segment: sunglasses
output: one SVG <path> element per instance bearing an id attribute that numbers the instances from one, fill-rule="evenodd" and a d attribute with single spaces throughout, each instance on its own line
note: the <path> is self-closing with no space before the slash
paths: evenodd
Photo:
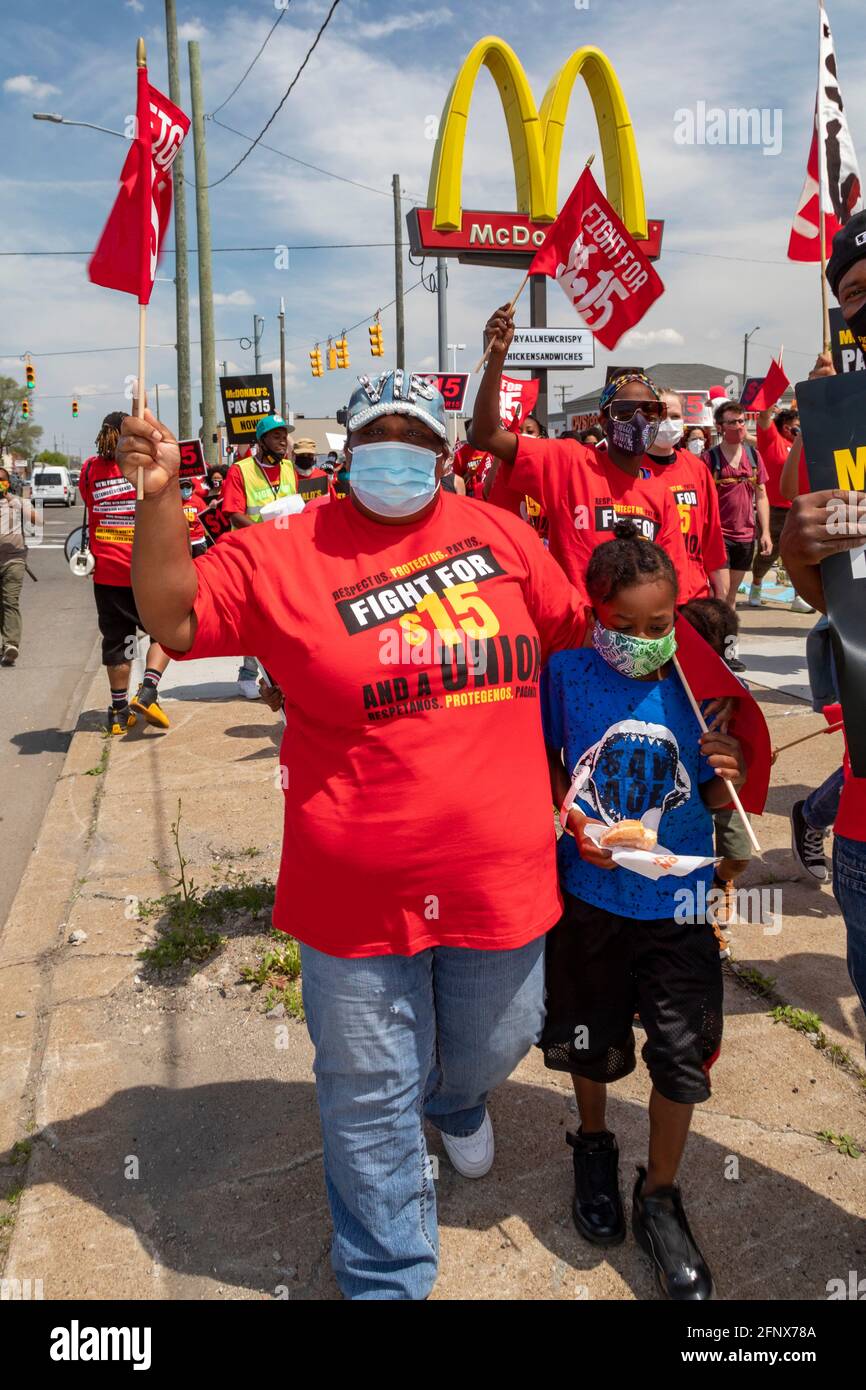
<path id="1" fill-rule="evenodd" d="M 638 411 L 651 420 L 661 420 L 666 414 L 666 407 L 661 401 L 644 399 L 636 400 L 619 400 L 613 399 L 607 408 L 611 419 L 630 422 Z"/>

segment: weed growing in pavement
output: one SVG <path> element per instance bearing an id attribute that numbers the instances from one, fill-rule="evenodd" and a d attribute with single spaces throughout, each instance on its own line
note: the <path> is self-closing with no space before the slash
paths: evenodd
<path id="1" fill-rule="evenodd" d="M 789 1027 L 808 1036 L 822 1049 L 827 1045 L 827 1039 L 823 1031 L 821 1018 L 815 1013 L 787 1005 L 778 1005 L 769 1013 L 774 1023 L 783 1022 Z"/>
<path id="2" fill-rule="evenodd" d="M 765 996 L 771 995 L 775 988 L 776 980 L 770 977 L 766 976 L 755 967 L 739 967 L 737 972 L 739 977 L 760 995 Z"/>
<path id="3" fill-rule="evenodd" d="M 10 1162 L 14 1164 L 21 1162 L 26 1162 L 29 1158 L 32 1151 L 32 1142 L 29 1140 L 18 1140 L 13 1143 L 10 1154 Z"/>
<path id="4" fill-rule="evenodd" d="M 224 944 L 227 938 L 213 929 L 232 914 L 253 914 L 273 906 L 274 886 L 265 880 L 253 881 L 247 874 L 231 869 L 226 870 L 224 882 L 203 890 L 186 873 L 188 862 L 181 847 L 180 834 L 182 803 L 179 798 L 177 817 L 171 828 L 178 865 L 172 891 L 156 899 L 143 901 L 139 906 L 139 919 L 145 921 L 162 920 L 157 944 L 138 953 L 138 957 L 158 969 L 179 965 L 185 960 L 204 961 Z"/>
<path id="5" fill-rule="evenodd" d="M 817 1132 L 816 1137 L 823 1142 L 833 1146 L 839 1153 L 852 1158 L 859 1158 L 862 1152 L 852 1137 L 846 1134 L 839 1135 L 829 1130 Z"/>
<path id="6" fill-rule="evenodd" d="M 241 978 L 258 989 L 267 988 L 264 1005 L 269 1010 L 282 1001 L 288 1014 L 300 1019 L 305 1018 L 299 980 L 301 969 L 299 945 L 296 940 L 282 932 L 272 931 L 269 937 L 274 944 L 266 947 L 256 967 L 242 966 L 240 972 Z"/>
<path id="7" fill-rule="evenodd" d="M 84 775 L 93 776 L 99 776 L 103 774 L 107 768 L 110 744 L 107 740 L 103 746 L 99 761 L 95 766 L 90 769 L 86 770 Z"/>

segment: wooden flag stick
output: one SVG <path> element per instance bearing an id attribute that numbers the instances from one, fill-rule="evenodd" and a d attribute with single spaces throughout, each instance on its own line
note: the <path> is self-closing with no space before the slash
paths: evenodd
<path id="1" fill-rule="evenodd" d="M 528 270 L 525 276 L 506 311 L 507 316 L 511 314 L 529 279 L 529 273 Z M 491 344 L 488 345 L 484 353 L 474 368 L 472 373 L 478 373 L 484 365 L 488 359 L 491 351 Z"/>
<path id="2" fill-rule="evenodd" d="M 732 801 L 738 813 L 753 848 L 758 855 L 762 855 L 762 851 L 747 814 L 743 807 L 735 787 L 728 779 L 722 778 Z M 692 692 L 678 659 L 675 654 L 673 662 L 693 711 L 703 732 L 709 732 L 705 718 Z"/>
<path id="3" fill-rule="evenodd" d="M 842 729 L 844 725 L 842 721 L 815 730 L 793 741 L 778 747 L 772 750 L 771 762 L 774 763 L 780 753 L 822 734 L 828 734 Z"/>
<path id="4" fill-rule="evenodd" d="M 826 151 L 821 116 L 821 95 L 824 76 L 821 63 L 821 52 L 823 13 L 823 4 L 819 1 L 818 87 L 818 101 L 816 107 L 816 120 L 819 172 L 819 186 L 818 211 L 819 225 L 823 347 L 825 353 L 830 352 L 831 342 L 829 317 L 828 290 L 826 275 L 827 256 L 826 245 L 825 206 L 827 195 L 827 178 Z"/>

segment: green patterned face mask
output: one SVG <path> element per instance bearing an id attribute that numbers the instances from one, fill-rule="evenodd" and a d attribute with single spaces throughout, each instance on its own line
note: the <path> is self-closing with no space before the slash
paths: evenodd
<path id="1" fill-rule="evenodd" d="M 593 645 L 606 662 L 615 670 L 624 676 L 634 678 L 652 674 L 673 658 L 677 648 L 676 636 L 673 628 L 664 637 L 651 639 L 637 638 L 605 627 L 597 620 L 593 630 Z"/>

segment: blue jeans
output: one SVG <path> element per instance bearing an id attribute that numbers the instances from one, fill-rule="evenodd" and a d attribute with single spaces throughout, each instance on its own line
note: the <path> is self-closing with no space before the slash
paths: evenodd
<path id="1" fill-rule="evenodd" d="M 806 824 L 813 829 L 825 832 L 832 828 L 837 816 L 844 782 L 843 771 L 841 767 L 835 771 L 816 789 L 811 792 L 803 804 L 802 811 Z"/>
<path id="2" fill-rule="evenodd" d="M 449 1135 L 467 1136 L 481 1127 L 488 1093 L 505 1079 L 540 1035 L 543 1022 L 544 936 L 519 949 L 499 951 L 436 947 L 412 956 L 389 955 L 351 959 L 333 957 L 301 944 L 303 1000 L 315 1054 L 314 1066 L 323 1137 L 325 1177 L 333 1221 L 332 1264 L 342 1292 L 347 1299 L 425 1299 L 434 1285 L 438 1259 L 436 1204 L 424 1134 L 424 1118 Z"/>
<path id="3" fill-rule="evenodd" d="M 866 1013 L 866 842 L 855 841 L 843 836 L 835 836 L 833 851 L 833 889 L 845 921 L 847 933 L 847 962 L 849 974 L 862 1006 Z"/>

